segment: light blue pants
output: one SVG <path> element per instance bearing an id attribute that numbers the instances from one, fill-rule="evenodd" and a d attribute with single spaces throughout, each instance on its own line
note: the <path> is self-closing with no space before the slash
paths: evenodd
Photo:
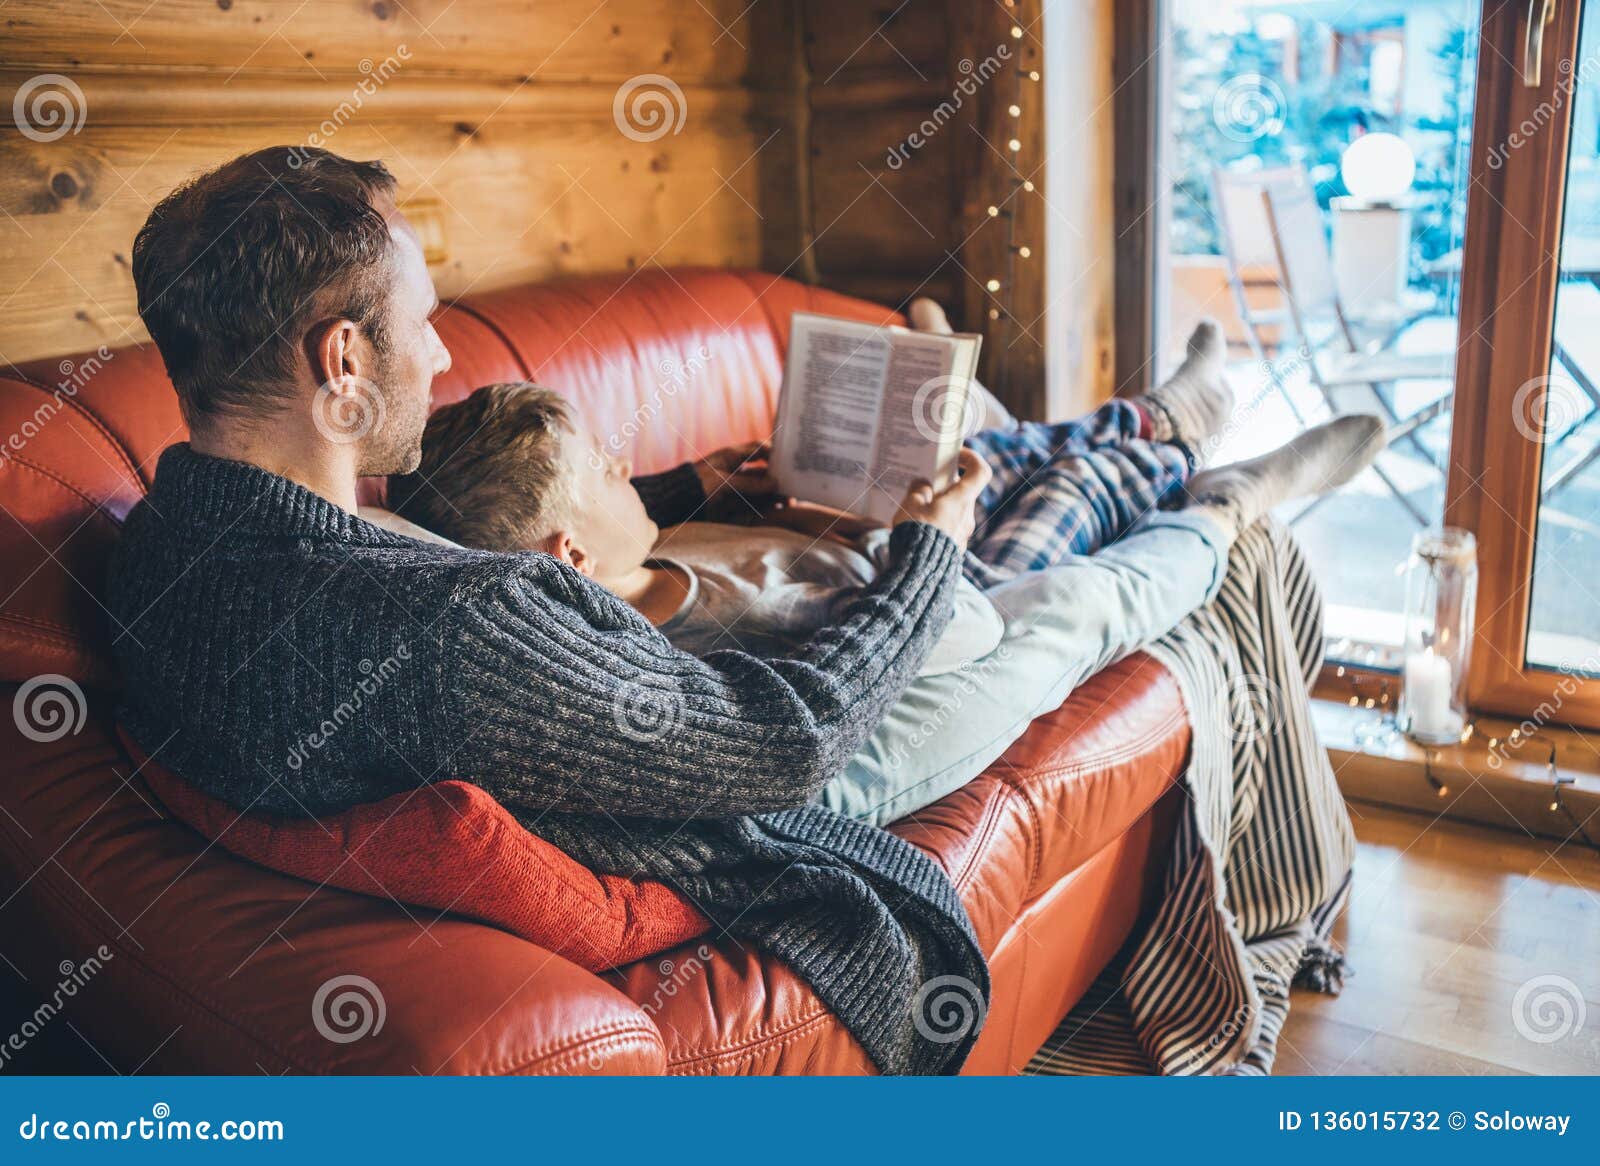
<path id="1" fill-rule="evenodd" d="M 1199 512 L 1154 512 L 1118 542 L 1094 554 L 1021 575 L 988 590 L 1007 627 L 999 647 L 964 670 L 915 680 L 844 771 L 823 789 L 820 803 L 855 819 L 883 826 L 938 800 L 984 772 L 1043 713 L 1055 708 L 1085 679 L 1171 631 L 1185 617 L 1214 598 L 1224 579 L 1230 543 L 1222 528 Z"/>

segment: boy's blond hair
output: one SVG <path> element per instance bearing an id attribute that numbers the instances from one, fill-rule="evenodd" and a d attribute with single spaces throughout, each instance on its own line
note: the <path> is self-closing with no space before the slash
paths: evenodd
<path id="1" fill-rule="evenodd" d="M 428 420 L 422 440 L 422 459 L 416 472 L 389 477 L 388 507 L 407 520 L 465 546 L 501 551 L 529 549 L 566 519 L 572 491 L 559 444 L 576 431 L 571 411 L 564 399 L 552 390 L 526 382 L 483 385 L 462 401 L 436 410 Z"/>

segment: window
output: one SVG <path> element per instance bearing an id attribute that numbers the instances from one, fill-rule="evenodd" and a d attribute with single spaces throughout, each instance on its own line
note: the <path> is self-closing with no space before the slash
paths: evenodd
<path id="1" fill-rule="evenodd" d="M 1377 466 L 1335 497 L 1284 511 L 1319 572 L 1327 600 L 1331 659 L 1393 671 L 1402 637 L 1402 568 L 1414 533 L 1447 521 L 1477 534 L 1481 579 L 1470 697 L 1478 710 L 1600 726 L 1600 587 L 1600 4 L 1558 6 L 1550 25 L 1528 29 L 1541 5 L 1482 5 L 1479 0 L 1356 0 L 1346 3 L 1167 0 L 1155 4 L 1154 202 L 1151 351 L 1158 376 L 1173 368 L 1197 317 L 1220 318 L 1228 335 L 1241 421 L 1216 456 L 1245 457 L 1333 414 L 1358 411 L 1384 415 L 1392 440 Z"/>
<path id="2" fill-rule="evenodd" d="M 1334 657 L 1390 667 L 1402 638 L 1400 565 L 1415 531 L 1439 523 L 1445 501 L 1466 166 L 1476 66 L 1478 0 L 1328 5 L 1181 2 L 1170 5 L 1166 42 L 1173 56 L 1158 149 L 1170 207 L 1165 269 L 1157 272 L 1158 366 L 1170 370 L 1198 316 L 1216 316 L 1228 332 L 1243 421 L 1215 456 L 1225 461 L 1280 444 L 1302 428 L 1343 412 L 1380 413 L 1396 437 L 1378 466 L 1337 497 L 1286 511 L 1324 583 Z"/>

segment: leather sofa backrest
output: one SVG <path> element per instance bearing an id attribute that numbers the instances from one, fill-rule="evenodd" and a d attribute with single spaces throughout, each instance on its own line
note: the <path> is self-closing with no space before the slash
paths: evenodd
<path id="1" fill-rule="evenodd" d="M 797 308 L 887 323 L 899 318 L 881 307 L 757 272 L 656 269 L 512 288 L 465 298 L 442 309 L 438 325 L 454 366 L 434 384 L 434 405 L 453 402 L 491 381 L 532 379 L 570 395 L 597 433 L 631 455 L 637 473 L 663 469 L 723 444 L 765 437 L 771 430 L 790 315 Z M 59 673 L 86 685 L 114 685 L 110 621 L 98 597 L 116 528 L 149 486 L 161 450 L 187 437 L 174 392 L 152 344 L 30 363 L 0 372 L 0 680 L 20 683 L 40 674 Z M 363 501 L 381 501 L 381 482 L 363 484 Z"/>

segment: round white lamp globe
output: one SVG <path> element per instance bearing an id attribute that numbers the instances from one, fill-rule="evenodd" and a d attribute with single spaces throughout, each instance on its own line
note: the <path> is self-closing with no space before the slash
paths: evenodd
<path id="1" fill-rule="evenodd" d="M 1371 203 L 1392 202 L 1411 188 L 1416 172 L 1415 156 L 1408 144 L 1399 136 L 1388 133 L 1368 133 L 1357 139 L 1344 152 L 1341 163 L 1341 173 L 1345 186 L 1353 197 Z"/>

